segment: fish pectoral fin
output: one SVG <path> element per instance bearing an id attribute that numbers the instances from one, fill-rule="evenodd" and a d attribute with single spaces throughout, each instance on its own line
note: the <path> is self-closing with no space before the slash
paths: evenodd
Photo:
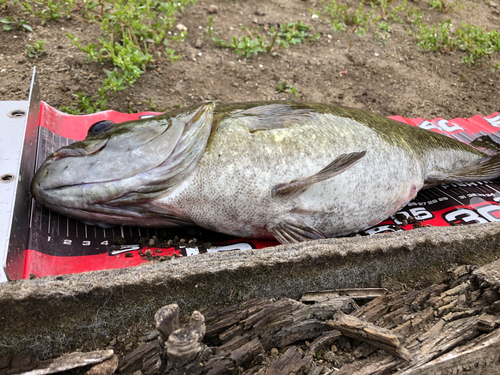
<path id="1" fill-rule="evenodd" d="M 429 187 L 443 183 L 452 183 L 476 181 L 496 179 L 500 174 L 500 155 L 495 155 L 493 156 L 487 156 L 473 161 L 456 170 L 444 170 L 432 173 L 425 178 L 424 187 Z"/>
<path id="2" fill-rule="evenodd" d="M 282 221 L 277 224 L 270 224 L 266 225 L 266 229 L 282 244 L 302 242 L 310 240 L 321 239 L 326 239 L 325 235 L 321 232 L 313 228 L 306 223 L 298 219 L 289 218 Z"/>
<path id="3" fill-rule="evenodd" d="M 272 188 L 272 197 L 282 196 L 303 191 L 310 186 L 315 183 L 329 179 L 344 172 L 353 166 L 365 156 L 366 151 L 361 152 L 355 152 L 347 154 L 343 154 L 339 156 L 323 169 L 314 175 L 303 179 L 293 181 L 289 183 L 279 184 Z"/>

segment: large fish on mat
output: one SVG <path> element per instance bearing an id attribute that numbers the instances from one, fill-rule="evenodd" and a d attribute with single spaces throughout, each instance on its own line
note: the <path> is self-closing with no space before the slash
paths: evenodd
<path id="1" fill-rule="evenodd" d="M 454 139 L 359 110 L 330 105 L 292 102 L 274 102 L 219 105 L 211 102 L 150 118 L 116 124 L 105 120 L 90 127 L 86 139 L 60 149 L 47 158 L 32 180 L 32 194 L 43 206 L 88 223 L 167 227 L 196 225 L 212 230 L 241 237 L 272 238 L 285 243 L 345 235 L 365 229 L 387 218 L 413 199 L 420 189 L 442 183 L 493 179 L 500 175 L 500 156 L 490 156 Z"/>

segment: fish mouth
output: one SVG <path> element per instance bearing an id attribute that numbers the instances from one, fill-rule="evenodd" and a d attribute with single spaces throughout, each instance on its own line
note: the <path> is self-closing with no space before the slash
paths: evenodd
<path id="1" fill-rule="evenodd" d="M 32 181 L 31 188 L 31 193 L 35 200 L 42 205 L 50 209 L 58 211 L 63 209 L 77 212 L 84 211 L 87 205 L 83 206 L 78 196 L 79 195 L 74 195 L 75 192 L 85 189 L 85 185 L 91 185 L 89 184 L 63 184 L 55 187 L 50 181 L 45 181 L 44 185 L 41 181 L 46 166 L 52 163 L 49 161 L 46 165 L 44 164 L 35 175 Z M 73 199 L 65 199 L 64 197 L 72 195 L 73 192 Z M 80 205 L 77 209 L 76 205 Z M 74 214 L 70 216 L 76 216 Z M 51 187 L 43 187 L 47 186 Z"/>

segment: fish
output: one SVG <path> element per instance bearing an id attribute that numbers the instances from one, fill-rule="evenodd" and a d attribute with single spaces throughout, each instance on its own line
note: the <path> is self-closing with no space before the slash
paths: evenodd
<path id="1" fill-rule="evenodd" d="M 107 119 L 89 127 L 87 138 L 58 150 L 48 157 L 35 174 L 31 186 L 32 195 L 44 207 L 95 226 L 126 225 L 158 228 L 196 226 L 230 235 L 247 238 L 275 239 L 282 243 L 292 243 L 347 235 L 360 232 L 390 217 L 414 198 L 420 190 L 440 184 L 494 179 L 500 175 L 500 155 L 491 155 L 452 138 L 361 110 L 329 104 L 279 101 L 223 104 L 206 102 L 149 118 L 115 124 Z"/>

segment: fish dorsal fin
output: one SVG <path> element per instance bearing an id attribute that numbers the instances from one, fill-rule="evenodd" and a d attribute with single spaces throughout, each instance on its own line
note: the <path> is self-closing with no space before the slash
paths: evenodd
<path id="1" fill-rule="evenodd" d="M 292 125 L 307 123 L 311 121 L 311 116 L 314 116 L 315 110 L 311 108 L 297 106 L 284 103 L 272 103 L 270 104 L 259 105 L 241 111 L 233 112 L 230 116 L 234 118 L 240 118 L 244 119 L 250 133 L 254 133 L 260 131 L 265 131 L 286 128 Z"/>
<path id="2" fill-rule="evenodd" d="M 293 181 L 289 183 L 279 184 L 272 188 L 272 196 L 275 197 L 283 196 L 303 191 L 313 184 L 322 181 L 329 179 L 344 172 L 353 166 L 365 156 L 366 151 L 362 151 L 360 152 L 355 152 L 347 154 L 343 154 L 339 156 L 323 169 L 314 175 L 303 179 Z"/>
<path id="3" fill-rule="evenodd" d="M 475 181 L 490 180 L 500 176 L 500 155 L 494 155 L 477 159 L 467 164 L 456 170 L 442 170 L 433 172 L 426 177 L 424 183 L 424 187 L 429 187 L 444 183 L 454 183 Z"/>

